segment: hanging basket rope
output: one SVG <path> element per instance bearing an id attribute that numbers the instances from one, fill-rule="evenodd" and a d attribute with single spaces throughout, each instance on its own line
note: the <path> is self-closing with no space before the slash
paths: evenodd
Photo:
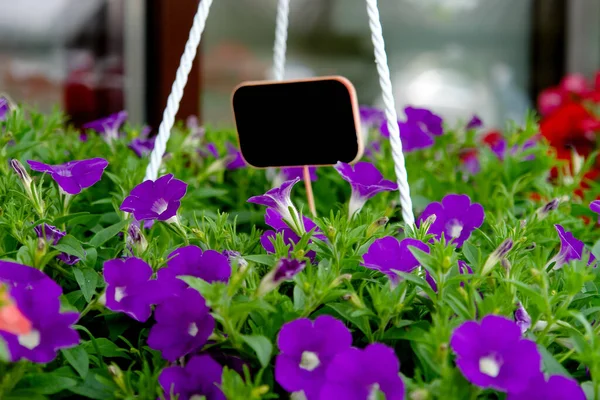
<path id="1" fill-rule="evenodd" d="M 396 176 L 398 185 L 403 219 L 406 224 L 412 226 L 414 222 L 414 218 L 405 162 L 399 130 L 396 108 L 380 18 L 377 0 L 366 0 L 368 17 L 378 74 L 384 102 L 384 110 L 389 131 Z M 176 74 L 176 78 L 171 90 L 159 129 L 144 180 L 156 180 L 161 163 L 166 147 L 183 94 L 184 89 L 202 36 L 213 0 L 201 0 Z M 280 81 L 284 78 L 289 20 L 289 6 L 290 0 L 279 0 L 277 11 L 273 65 L 275 79 Z"/>

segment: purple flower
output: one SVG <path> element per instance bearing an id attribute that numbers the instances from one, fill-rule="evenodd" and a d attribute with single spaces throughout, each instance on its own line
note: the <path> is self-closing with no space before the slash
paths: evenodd
<path id="1" fill-rule="evenodd" d="M 378 343 L 372 343 L 362 350 L 355 348 L 351 348 L 337 354 L 326 371 L 326 381 L 320 393 L 320 400 L 338 399 L 355 400 L 376 399 L 378 391 L 383 392 L 386 400 L 403 400 L 405 393 L 404 383 L 399 375 L 399 362 L 393 350 L 385 345 Z"/>
<path id="2" fill-rule="evenodd" d="M 81 260 L 77 257 L 63 252 L 57 256 L 57 259 L 68 265 L 74 265 L 76 264 Z"/>
<path id="3" fill-rule="evenodd" d="M 296 226 L 295 221 L 298 221 L 299 214 L 291 200 L 291 192 L 295 184 L 300 181 L 298 177 L 296 179 L 283 182 L 280 187 L 272 188 L 263 195 L 255 196 L 248 199 L 248 202 L 261 205 L 274 209 L 295 232 L 302 233 L 305 231 L 300 226 Z"/>
<path id="4" fill-rule="evenodd" d="M 105 169 L 109 164 L 104 158 L 92 158 L 94 159 L 77 160 L 58 165 L 51 165 L 36 161 L 30 160 L 27 161 L 32 170 L 49 174 L 57 183 L 62 190 L 66 193 L 72 195 L 79 194 L 82 190 L 92 186 L 100 180 Z"/>
<path id="5" fill-rule="evenodd" d="M 306 263 L 296 259 L 286 258 L 282 258 L 270 272 L 265 275 L 261 281 L 257 290 L 258 295 L 261 296 L 271 291 L 281 284 L 284 281 L 290 280 L 306 267 Z"/>
<path id="6" fill-rule="evenodd" d="M 187 118 L 186 123 L 187 128 L 190 130 L 190 135 L 199 139 L 201 139 L 205 134 L 205 130 L 201 125 L 200 127 L 198 119 L 196 116 L 192 115 Z"/>
<path id="7" fill-rule="evenodd" d="M 514 322 L 504 317 L 495 315 L 484 316 L 480 324 L 475 321 L 466 321 L 454 330 L 450 342 L 451 347 L 457 356 L 456 364 L 466 379 L 475 385 L 484 388 L 490 388 L 504 392 L 518 392 L 525 389 L 531 379 L 540 374 L 541 358 L 535 342 L 522 338 L 520 327 Z"/>
<path id="8" fill-rule="evenodd" d="M 235 146 L 230 143 L 227 143 L 227 158 L 228 160 L 225 166 L 229 170 L 233 170 L 246 167 L 246 163 L 243 158 L 241 152 Z"/>
<path id="9" fill-rule="evenodd" d="M 135 152 L 137 156 L 141 158 L 151 153 L 154 148 L 155 141 L 155 137 L 151 138 L 137 138 L 133 139 L 129 145 L 129 147 Z"/>
<path id="10" fill-rule="evenodd" d="M 3 97 L 0 97 L 0 121 L 2 121 L 6 119 L 8 114 L 10 110 L 10 106 L 7 99 Z"/>
<path id="11" fill-rule="evenodd" d="M 284 222 L 280 214 L 272 208 L 267 208 L 265 215 L 265 223 L 277 231 L 269 230 L 264 232 L 260 239 L 261 244 L 268 253 L 275 253 L 275 248 L 272 241 L 276 238 L 276 233 L 281 233 L 283 236 L 284 243 L 291 246 L 290 251 L 292 251 L 294 245 L 299 242 L 301 238 Z M 318 227 L 310 218 L 303 216 L 303 227 L 306 232 L 309 232 L 315 229 L 313 233 L 314 237 L 322 240 L 326 240 L 326 238 Z M 316 255 L 315 251 L 311 250 L 306 253 L 306 256 L 312 261 Z M 312 243 L 312 239 L 309 239 L 309 244 Z"/>
<path id="12" fill-rule="evenodd" d="M 39 238 L 43 239 L 47 242 L 53 245 L 58 244 L 61 239 L 66 235 L 66 232 L 60 231 L 57 227 L 50 225 L 44 223 L 35 227 L 34 230 Z M 56 258 L 68 265 L 73 265 L 79 262 L 80 260 L 78 257 L 62 252 Z"/>
<path id="13" fill-rule="evenodd" d="M 156 324 L 151 328 L 148 339 L 148 344 L 151 348 L 161 352 L 163 358 L 171 362 L 194 351 L 200 350 L 214 330 L 215 322 L 209 311 L 204 299 L 195 289 L 188 288 L 178 292 L 176 296 L 172 296 L 157 306 L 154 315 Z"/>
<path id="14" fill-rule="evenodd" d="M 555 265 L 553 269 L 560 269 L 564 265 L 576 260 L 582 260 L 584 254 L 585 246 L 583 242 L 575 238 L 571 232 L 566 232 L 561 225 L 556 224 L 555 227 L 561 242 L 561 247 L 559 252 L 550 262 L 555 262 Z M 588 261 L 588 265 L 595 261 L 594 254 L 590 253 Z"/>
<path id="15" fill-rule="evenodd" d="M 174 291 L 183 290 L 189 286 L 182 280 L 178 279 L 179 276 L 192 276 L 200 278 L 209 283 L 217 281 L 223 282 L 227 282 L 231 274 L 231 267 L 228 258 L 224 255 L 214 250 L 208 250 L 204 251 L 200 248 L 193 245 L 189 245 L 178 249 L 169 254 L 166 268 L 163 268 L 158 271 L 158 281 L 167 282 Z"/>
<path id="16" fill-rule="evenodd" d="M 501 138 L 494 142 L 490 147 L 493 153 L 497 156 L 499 160 L 503 161 L 506 156 L 508 144 L 506 139 Z M 510 150 L 510 155 L 514 156 L 530 148 L 534 147 L 537 143 L 535 139 L 529 139 L 521 146 L 515 144 Z M 532 154 L 523 158 L 523 161 L 529 161 L 535 159 L 535 156 Z"/>
<path id="17" fill-rule="evenodd" d="M 313 321 L 307 318 L 298 319 L 284 324 L 279 333 L 277 342 L 280 352 L 275 361 L 275 379 L 287 392 L 303 392 L 308 399 L 318 399 L 320 390 L 325 382 L 326 372 L 332 360 L 337 354 L 350 348 L 352 343 L 352 336 L 344 323 L 328 315 L 321 315 Z"/>
<path id="18" fill-rule="evenodd" d="M 133 254 L 135 249 L 139 253 L 143 253 L 147 249 L 148 245 L 147 241 L 145 237 L 140 228 L 140 221 L 134 220 L 129 226 L 127 231 L 126 244 L 129 251 Z"/>
<path id="19" fill-rule="evenodd" d="M 403 148 L 403 152 L 409 152 L 430 147 L 434 144 L 434 136 L 438 136 L 443 134 L 442 119 L 430 111 L 425 109 L 408 107 L 404 109 L 407 118 L 406 122 L 398 121 Z M 384 137 L 389 137 L 390 133 L 386 122 L 384 121 L 379 128 Z"/>
<path id="20" fill-rule="evenodd" d="M 484 208 L 478 203 L 472 203 L 468 195 L 449 194 L 444 197 L 441 202 L 434 202 L 429 204 L 422 213 L 417 222 L 419 226 L 431 215 L 436 215 L 435 220 L 429 229 L 429 233 L 434 234 L 439 241 L 443 233 L 447 240 L 450 239 L 459 247 L 468 239 L 473 231 L 482 225 L 484 218 Z"/>
<path id="21" fill-rule="evenodd" d="M 516 310 L 514 312 L 514 318 L 516 323 L 520 329 L 523 335 L 531 326 L 532 321 L 530 316 L 525 309 L 522 304 L 518 301 Z"/>
<path id="22" fill-rule="evenodd" d="M 381 192 L 386 191 L 394 191 L 398 189 L 397 183 L 384 179 L 382 174 L 373 164 L 366 162 L 358 162 L 353 166 L 339 161 L 334 167 L 342 177 L 345 180 L 350 183 L 352 190 L 351 197 L 349 203 L 349 216 L 353 216 L 356 212 L 360 211 L 368 199 Z"/>
<path id="23" fill-rule="evenodd" d="M 466 126 L 466 128 L 467 130 L 479 128 L 483 126 L 482 120 L 476 115 L 473 115 L 471 119 Z"/>
<path id="24" fill-rule="evenodd" d="M 363 130 L 373 128 L 379 127 L 385 119 L 385 115 L 384 111 L 378 108 L 374 107 L 364 106 L 360 106 L 359 109 L 361 123 L 364 127 Z"/>
<path id="25" fill-rule="evenodd" d="M 50 225 L 44 223 L 33 228 L 38 237 L 41 238 L 54 245 L 58 244 L 61 239 L 66 235 L 66 232 L 61 231 L 57 227 Z"/>
<path id="26" fill-rule="evenodd" d="M 178 400 L 191 400 L 197 398 L 204 398 L 207 400 L 225 400 L 225 396 L 217 385 L 221 385 L 223 367 L 207 355 L 198 355 L 190 358 L 185 367 L 175 366 L 165 368 L 161 373 L 158 380 L 165 393 L 166 399 L 170 400 L 175 398 L 170 396 L 171 394 L 176 395 Z"/>
<path id="27" fill-rule="evenodd" d="M 595 200 L 590 203 L 590 210 L 594 212 L 600 214 L 600 204 L 600 200 Z M 600 223 L 600 216 L 599 214 L 599 218 L 598 223 Z"/>
<path id="28" fill-rule="evenodd" d="M 525 390 L 517 393 L 509 392 L 506 400 L 585 400 L 586 397 L 584 392 L 577 382 L 573 379 L 568 378 L 564 376 L 556 375 L 550 376 L 547 381 L 541 373 L 529 381 L 529 384 Z"/>
<path id="29" fill-rule="evenodd" d="M 132 213 L 137 221 L 157 219 L 161 221 L 166 221 L 175 216 L 180 206 L 180 201 L 186 193 L 187 188 L 187 184 L 179 180 L 174 178 L 172 174 L 168 174 L 161 177 L 155 181 L 147 180 L 135 187 L 131 192 L 129 196 L 125 198 L 120 208 L 123 211 Z"/>
<path id="30" fill-rule="evenodd" d="M 288 168 L 282 168 L 281 172 L 285 180 L 293 180 L 297 178 L 302 180 L 304 177 L 304 167 L 290 167 Z M 317 178 L 316 167 L 309 167 L 310 180 L 314 182 Z"/>
<path id="31" fill-rule="evenodd" d="M 198 152 L 199 155 L 204 158 L 207 158 L 212 155 L 215 158 L 219 158 L 219 153 L 217 147 L 215 143 L 210 142 L 206 144 L 206 151 L 202 149 L 199 149 Z"/>
<path id="32" fill-rule="evenodd" d="M 55 359 L 58 350 L 74 346 L 79 343 L 79 336 L 72 326 L 80 316 L 76 313 L 60 313 L 60 297 L 62 293 L 62 288 L 42 272 L 34 268 L 10 262 L 0 261 L 0 281 L 10 286 L 11 297 L 21 312 L 31 323 L 32 327 L 31 331 L 23 335 L 17 335 L 4 331 L 0 331 L 0 336 L 7 345 L 11 361 L 15 362 L 23 358 L 38 363 L 47 363 Z"/>
<path id="33" fill-rule="evenodd" d="M 466 149 L 462 152 L 461 157 L 462 164 L 464 171 L 471 175 L 475 175 L 481 171 L 481 167 L 478 155 L 476 150 L 472 149 Z"/>
<path id="34" fill-rule="evenodd" d="M 226 257 L 231 265 L 236 264 L 237 264 L 238 267 L 243 268 L 247 267 L 248 263 L 242 256 L 238 251 L 230 250 L 225 249 L 227 250 L 223 250 L 222 254 Z"/>
<path id="35" fill-rule="evenodd" d="M 423 251 L 429 254 L 429 246 L 419 240 L 411 238 L 406 238 L 399 241 L 395 237 L 388 236 L 376 240 L 371 244 L 368 250 L 363 256 L 363 262 L 361 265 L 367 268 L 379 271 L 387 275 L 393 284 L 397 284 L 401 279 L 394 271 L 399 271 L 409 273 L 419 266 L 419 262 L 410 251 L 409 247 L 413 247 Z"/>
<path id="36" fill-rule="evenodd" d="M 108 260 L 104 264 L 103 271 L 103 275 L 107 285 L 106 290 L 106 307 L 111 310 L 117 312 L 123 312 L 138 321 L 145 322 L 150 317 L 152 310 L 150 306 L 157 303 L 158 291 L 157 281 L 151 279 L 153 272 L 151 267 L 140 258 L 132 258 Z"/>
<path id="37" fill-rule="evenodd" d="M 84 124 L 83 127 L 85 129 L 90 129 L 95 131 L 103 136 L 105 140 L 109 143 L 119 138 L 119 130 L 121 126 L 126 120 L 128 116 L 127 111 L 121 111 L 104 118 L 103 118 Z"/>

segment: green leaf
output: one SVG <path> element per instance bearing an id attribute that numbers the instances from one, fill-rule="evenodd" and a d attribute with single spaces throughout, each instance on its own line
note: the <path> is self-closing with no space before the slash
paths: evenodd
<path id="1" fill-rule="evenodd" d="M 126 226 L 131 222 L 127 219 L 117 222 L 117 223 L 99 231 L 90 241 L 89 244 L 94 247 L 98 247 L 100 246 L 115 236 Z"/>
<path id="2" fill-rule="evenodd" d="M 262 367 L 266 367 L 269 363 L 273 349 L 272 343 L 264 336 L 260 335 L 240 335 L 244 342 L 253 349 Z"/>
<path id="3" fill-rule="evenodd" d="M 66 223 L 74 219 L 81 217 L 86 217 L 90 216 L 90 212 L 77 212 L 79 213 L 75 213 L 59 217 L 53 220 L 52 224 L 58 226 Z"/>
<path id="4" fill-rule="evenodd" d="M 68 389 L 69 391 L 85 398 L 99 400 L 105 400 L 114 399 L 115 394 L 118 389 L 116 385 L 111 379 L 102 377 L 98 371 L 91 370 L 83 382 L 76 386 Z"/>
<path id="5" fill-rule="evenodd" d="M 77 385 L 77 380 L 72 378 L 50 373 L 34 373 L 25 375 L 19 382 L 17 385 L 17 389 L 28 389 L 37 393 L 49 395 L 58 393 L 66 389 L 73 387 Z"/>
<path id="6" fill-rule="evenodd" d="M 275 262 L 275 257 L 272 255 L 250 255 L 242 257 L 247 260 L 258 264 L 262 264 L 272 266 Z"/>
<path id="7" fill-rule="evenodd" d="M 76 238 L 70 235 L 66 235 L 66 236 L 62 238 L 58 244 L 51 246 L 58 250 L 67 254 L 76 256 L 82 260 L 86 257 L 85 253 L 81 244 Z"/>
<path id="8" fill-rule="evenodd" d="M 355 308 L 345 303 L 331 303 L 326 305 L 331 308 L 336 312 L 343 318 L 350 322 L 354 325 L 364 334 L 368 337 L 371 335 L 371 329 L 370 329 L 368 317 L 362 316 L 357 316 L 353 315 Z"/>
<path id="9" fill-rule="evenodd" d="M 34 391 L 25 389 L 26 390 L 15 390 L 10 393 L 1 399 L 5 400 L 47 400 L 47 397 Z"/>
<path id="10" fill-rule="evenodd" d="M 412 323 L 413 324 L 398 327 L 394 327 L 387 330 L 384 334 L 383 339 L 386 340 L 405 340 L 417 342 L 428 343 L 426 336 L 427 331 L 429 323 L 422 321 L 416 321 Z"/>
<path id="11" fill-rule="evenodd" d="M 79 345 L 79 346 L 68 349 L 61 350 L 63 355 L 67 361 L 84 380 L 88 373 L 89 369 L 89 357 L 83 346 Z"/>
<path id="12" fill-rule="evenodd" d="M 83 263 L 93 269 L 96 263 L 97 259 L 97 251 L 94 247 L 90 247 L 86 249 L 85 248 L 86 255 Z"/>
<path id="13" fill-rule="evenodd" d="M 84 343 L 83 346 L 88 354 L 95 354 L 100 355 L 104 357 L 117 357 L 130 358 L 127 350 L 118 347 L 115 343 L 110 340 L 106 338 L 98 338 L 95 339 L 98 350 L 100 354 L 96 354 L 96 349 L 91 340 Z"/>
<path id="14" fill-rule="evenodd" d="M 95 292 L 97 286 L 98 280 L 98 273 L 94 270 L 85 266 L 84 268 L 73 268 L 73 272 L 76 280 L 80 287 L 83 295 L 88 303 L 92 300 L 91 299 Z"/>
<path id="15" fill-rule="evenodd" d="M 479 268 L 479 249 L 467 241 L 463 245 L 462 250 L 465 257 L 466 257 L 469 264 L 475 271 Z"/>
<path id="16" fill-rule="evenodd" d="M 570 373 L 561 365 L 547 349 L 547 348 L 541 345 L 537 345 L 538 349 L 542 357 L 542 360 L 545 372 L 551 375 L 561 375 L 567 377 L 571 377 Z"/>

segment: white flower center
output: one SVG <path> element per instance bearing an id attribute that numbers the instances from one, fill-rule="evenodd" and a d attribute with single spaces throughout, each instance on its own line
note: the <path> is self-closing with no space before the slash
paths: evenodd
<path id="1" fill-rule="evenodd" d="M 188 328 L 188 332 L 190 336 L 195 337 L 198 333 L 199 330 L 196 324 L 197 323 L 192 322 L 189 326 Z"/>
<path id="2" fill-rule="evenodd" d="M 29 333 L 22 335 L 18 335 L 18 341 L 20 345 L 30 350 L 32 350 L 39 345 L 41 340 L 40 333 L 38 330 L 32 329 Z"/>
<path id="3" fill-rule="evenodd" d="M 377 400 L 377 397 L 380 387 L 378 383 L 374 383 L 370 388 L 369 394 L 367 398 L 367 400 Z"/>
<path id="4" fill-rule="evenodd" d="M 116 302 L 120 302 L 126 295 L 126 288 L 124 287 L 116 287 L 114 297 Z"/>
<path id="5" fill-rule="evenodd" d="M 167 202 L 162 198 L 160 198 L 154 202 L 151 208 L 152 211 L 160 215 L 161 214 L 168 209 L 168 202 Z"/>
<path id="6" fill-rule="evenodd" d="M 300 369 L 301 368 L 308 371 L 312 371 L 317 368 L 320 364 L 320 361 L 318 357 L 317 353 L 309 351 L 305 351 L 302 353 L 300 365 Z"/>
<path id="7" fill-rule="evenodd" d="M 496 378 L 499 374 L 501 366 L 497 359 L 493 356 L 486 356 L 479 359 L 479 368 L 480 372 L 493 378 Z"/>
<path id="8" fill-rule="evenodd" d="M 450 234 L 451 238 L 455 239 L 457 238 L 461 235 L 463 228 L 463 226 L 461 222 L 457 220 L 454 220 L 450 222 L 449 226 Z"/>

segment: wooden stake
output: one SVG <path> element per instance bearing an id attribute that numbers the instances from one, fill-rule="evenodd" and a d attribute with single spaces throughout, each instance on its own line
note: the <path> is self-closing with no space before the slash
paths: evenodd
<path id="1" fill-rule="evenodd" d="M 307 198 L 309 209 L 313 217 L 317 217 L 315 202 L 312 188 L 312 184 L 310 174 L 309 166 L 303 166 L 303 176 L 306 190 Z"/>

